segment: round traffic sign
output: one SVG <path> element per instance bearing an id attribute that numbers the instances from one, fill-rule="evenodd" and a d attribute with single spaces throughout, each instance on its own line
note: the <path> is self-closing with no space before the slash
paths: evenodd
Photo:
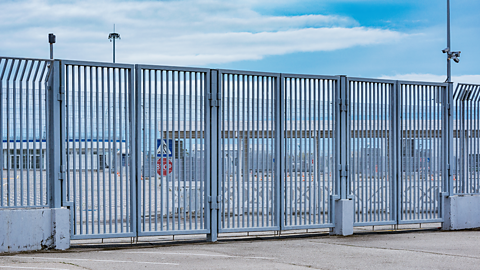
<path id="1" fill-rule="evenodd" d="M 157 161 L 157 174 L 160 175 L 166 176 L 168 174 L 172 173 L 173 168 L 173 164 L 171 160 L 169 160 L 166 158 L 159 158 Z"/>

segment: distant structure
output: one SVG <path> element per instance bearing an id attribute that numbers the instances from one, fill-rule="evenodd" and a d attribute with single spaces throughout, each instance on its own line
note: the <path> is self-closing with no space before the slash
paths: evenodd
<path id="1" fill-rule="evenodd" d="M 111 43 L 113 39 L 113 63 L 115 63 L 115 40 L 117 39 L 121 39 L 119 34 L 115 32 L 115 25 L 114 23 L 114 28 L 112 33 L 109 34 L 108 39 L 109 39 Z"/>

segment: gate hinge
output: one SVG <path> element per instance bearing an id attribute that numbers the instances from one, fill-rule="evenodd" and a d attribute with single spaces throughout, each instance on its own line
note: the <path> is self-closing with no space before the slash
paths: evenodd
<path id="1" fill-rule="evenodd" d="M 60 172 L 58 172 L 58 179 L 60 180 L 64 180 L 65 178 L 65 173 L 63 165 L 61 166 L 60 167 Z"/>
<path id="2" fill-rule="evenodd" d="M 340 110 L 340 112 L 347 111 L 348 107 L 348 100 L 346 99 L 344 100 L 340 98 L 338 98 L 338 102 Z"/>
<path id="3" fill-rule="evenodd" d="M 57 99 L 58 101 L 62 101 L 63 103 L 64 98 L 64 94 L 63 93 L 59 93 L 58 95 L 57 93 Z"/>
<path id="4" fill-rule="evenodd" d="M 451 117 L 451 108 L 450 103 L 447 103 L 446 105 L 449 117 L 450 115 Z"/>
<path id="5" fill-rule="evenodd" d="M 208 202 L 210 205 L 210 209 L 214 210 L 219 209 L 219 201 L 220 203 L 219 197 L 221 200 L 221 196 L 217 196 L 217 200 L 215 201 L 212 200 L 212 196 L 208 196 Z"/>
<path id="6" fill-rule="evenodd" d="M 209 93 L 208 96 L 208 100 L 210 101 L 210 105 L 213 107 L 218 107 L 220 106 L 221 94 L 219 93 Z"/>

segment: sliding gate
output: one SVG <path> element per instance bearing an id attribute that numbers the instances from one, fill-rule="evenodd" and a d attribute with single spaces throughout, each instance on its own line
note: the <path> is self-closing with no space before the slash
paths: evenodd
<path id="1" fill-rule="evenodd" d="M 446 84 L 408 82 L 327 76 L 301 75 L 158 66 L 113 64 L 71 61 L 55 61 L 55 66 L 60 65 L 58 99 L 61 104 L 61 178 L 64 182 L 64 205 L 71 208 L 72 239 L 191 234 L 213 234 L 220 232 L 277 231 L 295 229 L 330 228 L 334 226 L 334 201 L 340 198 L 340 176 L 349 176 L 348 197 L 354 200 L 354 226 L 440 222 L 446 166 L 444 162 L 444 137 L 447 89 Z M 336 163 L 343 146 L 350 151 L 346 166 Z M 345 112 L 350 120 L 342 126 L 336 115 Z M 347 142 L 337 141 L 346 127 L 350 132 Z M 344 100 L 339 98 L 345 89 L 351 94 Z"/>
<path id="2" fill-rule="evenodd" d="M 409 82 L 355 78 L 349 78 L 351 133 L 351 158 L 350 163 L 351 191 L 354 201 L 354 226 L 442 222 L 441 208 L 443 199 L 441 195 L 444 190 L 442 172 L 444 172 L 444 138 L 441 133 L 444 129 L 444 114 L 447 85 L 440 83 Z"/>
<path id="3" fill-rule="evenodd" d="M 61 114 L 61 159 L 64 183 L 65 204 L 71 207 L 71 239 L 122 237 L 136 236 L 136 218 L 135 173 L 133 163 L 134 142 L 133 121 L 133 76 L 134 66 L 130 65 L 69 61 L 61 61 L 60 77 L 62 93 L 57 97 L 62 101 Z"/>

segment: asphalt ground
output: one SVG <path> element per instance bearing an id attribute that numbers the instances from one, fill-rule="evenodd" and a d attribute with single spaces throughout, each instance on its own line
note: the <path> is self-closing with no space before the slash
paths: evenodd
<path id="1" fill-rule="evenodd" d="M 140 238 L 137 242 L 132 244 L 130 239 L 105 239 L 103 245 L 101 239 L 93 240 L 72 241 L 72 248 L 66 251 L 47 251 L 0 255 L 0 269 L 480 269 L 480 230 L 448 231 L 440 231 L 437 224 L 424 224 L 420 229 L 419 225 L 395 228 L 391 226 L 373 227 L 355 228 L 355 234 L 347 237 L 329 236 L 327 230 L 309 231 L 297 231 L 275 236 L 272 232 L 220 235 L 218 243 L 206 243 L 204 235 L 184 237 L 176 236 L 174 242 L 172 236 Z"/>

